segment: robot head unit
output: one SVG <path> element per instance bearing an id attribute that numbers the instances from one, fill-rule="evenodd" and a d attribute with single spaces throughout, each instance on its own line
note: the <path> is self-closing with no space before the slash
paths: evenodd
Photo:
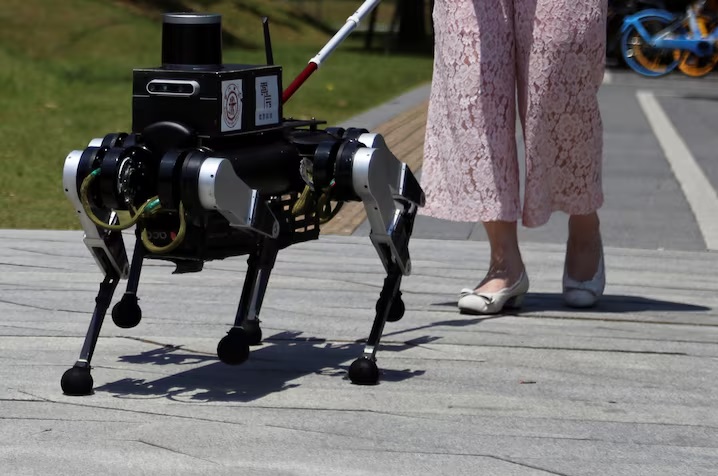
<path id="1" fill-rule="evenodd" d="M 222 41 L 221 16 L 216 14 L 172 13 L 163 16 L 162 51 L 162 66 L 157 68 L 135 69 L 133 76 L 132 131 L 143 134 L 149 127 L 151 134 L 181 135 L 192 133 L 206 142 L 274 128 L 280 125 L 282 117 L 281 84 L 282 67 L 271 65 L 222 64 Z M 161 134 L 153 130 L 162 128 Z"/>

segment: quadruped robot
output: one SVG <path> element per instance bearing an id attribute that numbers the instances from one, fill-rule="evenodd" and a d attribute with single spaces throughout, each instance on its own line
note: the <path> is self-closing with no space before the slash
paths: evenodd
<path id="1" fill-rule="evenodd" d="M 400 291 L 401 278 L 411 272 L 408 245 L 418 207 L 424 205 L 424 193 L 408 166 L 395 158 L 381 135 L 357 128 L 320 128 L 324 121 L 283 119 L 283 104 L 337 44 L 378 1 L 372 0 L 357 11 L 324 49 L 286 90 L 282 91 L 282 68 L 273 64 L 267 23 L 264 19 L 267 65 L 222 64 L 221 15 L 198 13 L 169 13 L 162 16 L 162 67 L 139 69 L 133 71 L 132 133 L 114 133 L 92 140 L 84 150 L 71 151 L 64 162 L 63 187 L 84 229 L 84 242 L 104 275 L 79 359 L 61 378 L 62 391 L 69 395 L 90 395 L 94 389 L 90 363 L 104 318 L 120 279 L 127 279 L 126 291 L 111 311 L 113 323 L 125 329 L 138 325 L 142 317 L 137 295 L 141 269 L 145 259 L 168 260 L 176 265 L 175 273 L 200 272 L 204 262 L 248 254 L 248 267 L 234 324 L 216 347 L 220 361 L 234 366 L 248 360 L 250 346 L 261 343 L 260 310 L 278 251 L 296 243 L 318 239 L 321 225 L 332 217 L 344 201 L 362 201 L 371 227 L 370 238 L 387 273 L 376 307 L 376 315 L 362 354 L 350 365 L 349 378 L 355 384 L 376 384 L 380 378 L 375 355 L 386 322 L 400 320 L 405 310 Z M 135 225 L 136 240 L 130 264 L 126 253 L 121 231 Z"/>

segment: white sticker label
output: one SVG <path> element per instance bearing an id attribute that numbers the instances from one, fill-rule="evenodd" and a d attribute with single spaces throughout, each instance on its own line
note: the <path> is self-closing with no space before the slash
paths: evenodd
<path id="1" fill-rule="evenodd" d="M 279 103 L 278 80 L 277 76 L 264 76 L 255 78 L 256 103 L 255 121 L 255 125 L 259 126 L 270 124 L 276 124 L 280 122 L 279 113 Z"/>
<path id="2" fill-rule="evenodd" d="M 222 103 L 221 132 L 241 130 L 242 126 L 242 101 L 243 97 L 242 90 L 242 80 L 222 81 Z"/>

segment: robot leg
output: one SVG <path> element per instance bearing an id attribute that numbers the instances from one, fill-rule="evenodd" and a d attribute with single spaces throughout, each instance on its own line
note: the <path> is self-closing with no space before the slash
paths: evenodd
<path id="1" fill-rule="evenodd" d="M 235 319 L 234 325 L 218 345 L 217 351 L 219 359 L 226 364 L 237 365 L 246 361 L 249 355 L 249 346 L 261 344 L 262 337 L 259 315 L 270 277 L 278 252 L 277 240 L 265 238 L 259 242 L 255 251 L 248 259 L 248 267 L 238 308 Z"/>
<path id="2" fill-rule="evenodd" d="M 138 304 L 137 292 L 139 284 L 139 280 L 145 254 L 145 249 L 140 239 L 136 239 L 132 260 L 130 267 L 127 285 L 125 292 L 119 302 L 113 307 L 112 314 L 112 320 L 119 328 L 132 328 L 138 325 L 141 320 L 142 316 L 141 308 Z"/>
<path id="3" fill-rule="evenodd" d="M 61 381 L 61 386 L 64 393 L 68 395 L 78 396 L 91 394 L 93 387 L 93 380 L 90 371 L 91 368 L 90 363 L 105 315 L 109 307 L 113 295 L 119 281 L 119 277 L 115 276 L 106 276 L 100 285 L 100 289 L 96 299 L 96 304 L 90 324 L 83 345 L 79 358 L 73 367 L 67 370 L 63 375 Z"/>
<path id="4" fill-rule="evenodd" d="M 361 134 L 358 139 L 358 143 L 367 147 L 357 146 L 346 148 L 347 152 L 339 155 L 336 165 L 337 185 L 343 189 L 345 195 L 351 191 L 363 202 L 371 228 L 370 238 L 383 264 L 387 274 L 376 308 L 376 313 L 371 332 L 361 356 L 352 363 L 349 372 L 350 381 L 357 384 L 376 384 L 380 376 L 376 361 L 376 353 L 385 323 L 402 319 L 404 308 L 400 288 L 402 276 L 411 274 L 411 266 L 408 246 L 418 208 L 424 205 L 425 198 L 422 190 L 408 166 L 397 159 L 385 144 L 383 137 L 377 134 Z"/>
<path id="5" fill-rule="evenodd" d="M 91 360 L 104 319 L 120 279 L 127 277 L 129 266 L 121 233 L 100 228 L 91 221 L 84 211 L 79 197 L 76 183 L 78 168 L 84 154 L 86 159 L 98 152 L 99 138 L 91 142 L 89 147 L 83 151 L 73 151 L 66 158 L 63 173 L 63 184 L 65 192 L 75 208 L 84 231 L 84 241 L 105 277 L 101 284 L 96 299 L 96 303 L 79 357 L 74 366 L 66 371 L 61 378 L 61 386 L 64 393 L 70 395 L 88 395 L 92 393 L 93 381 L 91 374 Z M 110 223 L 118 223 L 115 212 L 107 212 L 103 218 Z"/>

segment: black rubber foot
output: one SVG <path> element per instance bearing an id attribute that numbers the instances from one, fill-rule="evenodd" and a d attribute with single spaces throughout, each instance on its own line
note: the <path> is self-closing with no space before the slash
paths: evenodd
<path id="1" fill-rule="evenodd" d="M 128 293 L 127 292 L 113 308 L 112 313 L 112 320 L 119 328 L 132 328 L 136 326 L 140 323 L 142 316 L 141 309 L 138 304 L 138 299 L 136 295 Z"/>
<path id="2" fill-rule="evenodd" d="M 61 379 L 61 387 L 64 394 L 72 396 L 85 396 L 93 393 L 93 379 L 90 372 L 90 369 L 86 367 L 72 367 L 64 373 Z"/>
<path id="3" fill-rule="evenodd" d="M 232 328 L 225 337 L 221 339 L 217 347 L 217 355 L 222 362 L 229 365 L 237 365 L 241 364 L 247 360 L 249 356 L 249 340 L 244 330 L 240 328 Z"/>
<path id="4" fill-rule="evenodd" d="M 374 360 L 364 357 L 360 357 L 351 364 L 349 371 L 349 377 L 352 383 L 360 385 L 377 385 L 379 378 L 379 370 Z"/>
<path id="5" fill-rule="evenodd" d="M 256 319 L 252 320 L 247 320 L 243 322 L 241 327 L 243 329 L 249 345 L 254 346 L 260 345 L 262 340 L 262 331 L 260 325 L 260 321 Z"/>
<path id="6" fill-rule="evenodd" d="M 387 320 L 389 322 L 396 322 L 402 319 L 404 315 L 405 311 L 405 305 L 403 301 L 399 296 L 393 301 Z"/>
<path id="7" fill-rule="evenodd" d="M 399 295 L 393 301 L 387 318 L 387 322 L 396 322 L 402 319 L 404 315 L 405 311 L 405 305 L 403 301 Z M 381 299 L 377 301 L 377 303 L 374 310 L 378 313 L 382 312 L 381 305 Z"/>

